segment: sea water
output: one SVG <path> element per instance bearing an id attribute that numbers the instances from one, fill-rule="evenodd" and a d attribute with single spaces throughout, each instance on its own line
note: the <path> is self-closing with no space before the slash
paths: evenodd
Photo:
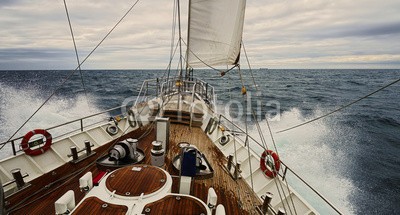
<path id="1" fill-rule="evenodd" d="M 267 118 L 280 156 L 285 163 L 325 196 L 346 214 L 400 214 L 400 136 L 400 84 L 398 83 L 375 94 L 339 112 L 317 121 L 286 132 L 275 132 L 307 121 L 330 112 L 371 92 L 399 78 L 400 70 L 253 70 L 253 78 L 249 70 L 242 71 L 244 83 L 251 99 L 246 101 L 241 94 L 242 83 L 237 72 L 233 71 L 223 77 L 219 77 L 219 73 L 207 70 L 196 72 L 196 76 L 212 84 L 217 92 L 217 109 L 234 119 L 244 127 L 246 118 L 250 133 L 257 139 L 259 135 L 255 123 L 259 123 L 268 144 L 272 144 L 267 125 Z M 46 128 L 128 103 L 132 104 L 139 92 L 143 80 L 161 76 L 165 71 L 149 70 L 94 71 L 83 71 L 84 88 L 78 71 L 60 88 L 59 86 L 72 71 L 0 71 L 0 143 L 8 140 L 14 133 L 54 91 L 58 89 L 52 98 L 41 109 L 14 137 L 22 136 L 30 130 L 37 128 Z M 324 213 L 324 207 L 320 207 L 306 189 L 293 179 L 292 186 L 318 209 Z M 1 159 L 11 154 L 11 147 L 5 147 L 0 153 Z M 252 108 L 255 113 L 258 121 L 250 117 Z M 105 119 L 110 115 L 98 116 L 98 120 Z M 118 110 L 111 114 L 120 114 Z M 261 151 L 254 146 L 255 151 Z M 171 72 L 172 77 L 176 72 Z"/>

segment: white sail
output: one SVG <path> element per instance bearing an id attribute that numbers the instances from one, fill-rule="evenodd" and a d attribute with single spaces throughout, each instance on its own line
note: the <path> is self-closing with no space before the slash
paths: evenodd
<path id="1" fill-rule="evenodd" d="M 232 65 L 236 64 L 239 59 L 243 28 L 246 0 L 190 0 L 189 7 L 188 47 L 187 52 L 187 60 L 188 66 L 194 68 L 210 66 L 215 66 Z"/>

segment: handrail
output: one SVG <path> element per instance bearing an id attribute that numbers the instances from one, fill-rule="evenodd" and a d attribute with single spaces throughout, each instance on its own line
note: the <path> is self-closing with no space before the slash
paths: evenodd
<path id="1" fill-rule="evenodd" d="M 204 92 L 197 92 L 197 88 L 193 87 L 192 93 L 192 97 L 193 99 L 193 94 L 197 93 L 196 92 L 204 96 L 210 97 L 212 105 L 215 106 L 215 97 L 214 95 L 215 91 L 214 87 L 209 84 L 201 79 L 196 78 L 192 81 L 183 80 L 183 85 L 188 84 L 192 84 L 196 85 L 200 84 L 203 86 L 209 86 L 211 89 L 212 90 L 208 93 L 211 95 L 204 95 Z M 170 91 L 171 89 L 170 84 L 179 79 L 175 79 L 171 78 L 162 83 L 161 86 L 160 94 L 166 94 L 171 93 Z M 142 87 L 141 91 L 145 90 Z M 176 89 L 175 92 L 178 92 Z M 138 93 L 141 94 L 143 93 Z M 138 98 L 139 99 L 140 95 Z"/>
<path id="2" fill-rule="evenodd" d="M 149 92 L 149 83 L 156 82 L 156 93 L 159 95 L 166 93 L 166 90 L 169 90 L 169 86 L 165 87 L 165 83 L 166 84 L 172 83 L 175 79 L 172 78 L 168 79 L 164 78 L 160 79 L 148 79 L 143 82 L 138 95 L 134 104 L 134 106 L 138 105 L 141 101 L 141 99 L 145 96 L 144 102 L 151 95 L 143 95 L 144 92 Z M 83 120 L 97 116 L 106 113 L 119 109 L 126 106 L 123 105 L 93 114 L 73 120 L 54 126 L 48 128 L 45 130 L 50 130 L 62 127 L 73 123 L 80 122 L 80 128 L 72 131 L 73 132 L 79 130 L 83 131 L 86 126 L 84 126 Z M 196 92 L 196 86 L 199 82 L 200 84 L 210 86 L 212 92 L 210 92 L 213 105 L 214 107 L 215 103 L 214 89 L 212 86 L 200 79 L 197 78 L 193 81 L 183 81 L 186 83 L 194 84 L 193 86 L 192 99 Z M 13 153 L 15 156 L 17 151 L 15 145 L 15 141 L 23 138 L 23 135 L 4 142 L 0 143 L 0 147 L 1 146 L 11 143 Z M 59 136 L 63 136 L 66 134 L 71 133 L 69 132 Z M 162 83 L 160 89 L 160 82 Z M 156 96 L 158 95 L 153 95 Z"/>
<path id="3" fill-rule="evenodd" d="M 285 162 L 280 161 L 285 167 L 286 168 L 283 174 L 278 173 L 282 178 L 282 180 L 285 180 L 286 175 L 287 171 L 288 170 L 309 188 L 317 195 L 327 204 L 334 210 L 339 214 L 343 214 L 337 207 L 333 205 L 330 201 L 314 188 L 307 182 L 296 173 L 284 163 Z M 246 132 L 240 127 L 236 124 L 230 120 L 225 116 L 221 114 L 219 114 L 220 119 L 221 118 L 224 118 L 225 120 L 233 125 L 238 129 L 244 134 L 246 134 Z M 247 137 L 251 139 L 253 141 L 258 145 L 263 148 L 264 148 L 260 143 L 251 136 L 247 134 Z M 260 157 L 256 152 L 255 154 Z M 253 152 L 255 151 L 253 150 L 252 150 Z"/>
<path id="4" fill-rule="evenodd" d="M 77 119 L 70 121 L 54 126 L 44 129 L 47 130 L 51 130 L 57 128 L 74 123 L 81 121 L 80 122 L 80 128 L 81 132 L 85 126 L 83 124 L 83 120 L 90 118 L 106 113 L 110 112 L 114 110 L 121 109 L 119 108 L 125 107 L 125 105 L 121 105 L 123 106 L 120 106 L 113 108 L 93 114 Z M 17 151 L 16 151 L 14 143 L 15 141 L 23 138 L 23 136 L 22 136 L 11 139 L 11 140 L 0 143 L 0 146 L 3 145 L 10 143 L 12 144 L 13 152 L 13 153 L 15 156 Z M 80 129 L 77 129 L 73 131 L 79 130 Z M 101 122 L 98 122 L 95 124 L 99 123 Z M 62 136 L 66 134 L 61 135 Z"/>

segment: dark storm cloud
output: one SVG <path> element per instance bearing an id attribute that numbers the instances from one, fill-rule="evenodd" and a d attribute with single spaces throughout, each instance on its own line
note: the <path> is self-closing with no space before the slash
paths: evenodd
<path id="1" fill-rule="evenodd" d="M 31 48 L 7 48 L 5 49 L 0 49 L 0 61 L 16 60 L 33 59 L 52 60 L 50 59 L 56 58 L 73 57 L 73 53 L 71 53 L 71 50 L 57 49 L 53 49 Z"/>
<path id="2" fill-rule="evenodd" d="M 5 6 L 15 5 L 20 3 L 20 0 L 1 0 L 0 3 L 0 8 L 7 7 Z"/>
<path id="3" fill-rule="evenodd" d="M 310 32 L 309 36 L 315 38 L 327 38 L 350 37 L 371 37 L 390 36 L 394 36 L 398 35 L 400 38 L 400 22 L 394 22 L 396 23 L 364 24 L 355 24 L 339 26 L 325 26 L 315 30 L 315 31 Z"/>
<path id="4" fill-rule="evenodd" d="M 76 61 L 74 61 L 74 54 L 71 50 L 57 49 L 30 48 L 29 48 L 4 48 L 0 50 L 0 70 L 15 70 L 38 69 L 53 69 L 58 68 L 62 69 L 66 68 L 70 68 Z"/>
<path id="5" fill-rule="evenodd" d="M 384 24 L 383 25 L 377 26 L 365 27 L 361 29 L 357 32 L 353 32 L 356 34 L 354 35 L 365 36 L 373 36 L 382 35 L 399 34 L 400 32 L 400 22 L 396 23 Z"/>

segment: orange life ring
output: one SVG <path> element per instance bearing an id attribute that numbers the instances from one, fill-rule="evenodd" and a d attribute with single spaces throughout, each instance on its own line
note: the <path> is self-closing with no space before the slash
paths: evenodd
<path id="1" fill-rule="evenodd" d="M 35 130 L 28 132 L 23 138 L 21 142 L 21 146 L 25 153 L 28 155 L 34 156 L 42 154 L 50 148 L 52 143 L 52 137 L 50 133 L 43 129 L 35 129 Z M 45 144 L 42 146 L 35 149 L 31 149 L 29 145 L 29 141 L 31 137 L 35 135 L 35 134 L 39 134 L 43 135 L 46 139 Z"/>
<path id="2" fill-rule="evenodd" d="M 280 168 L 280 162 L 279 157 L 274 151 L 270 150 L 265 150 L 262 154 L 260 160 L 260 167 L 263 173 L 267 176 L 271 178 L 274 178 L 277 174 Z M 271 155 L 274 161 L 274 169 L 268 168 L 266 162 L 265 162 L 267 155 Z"/>

